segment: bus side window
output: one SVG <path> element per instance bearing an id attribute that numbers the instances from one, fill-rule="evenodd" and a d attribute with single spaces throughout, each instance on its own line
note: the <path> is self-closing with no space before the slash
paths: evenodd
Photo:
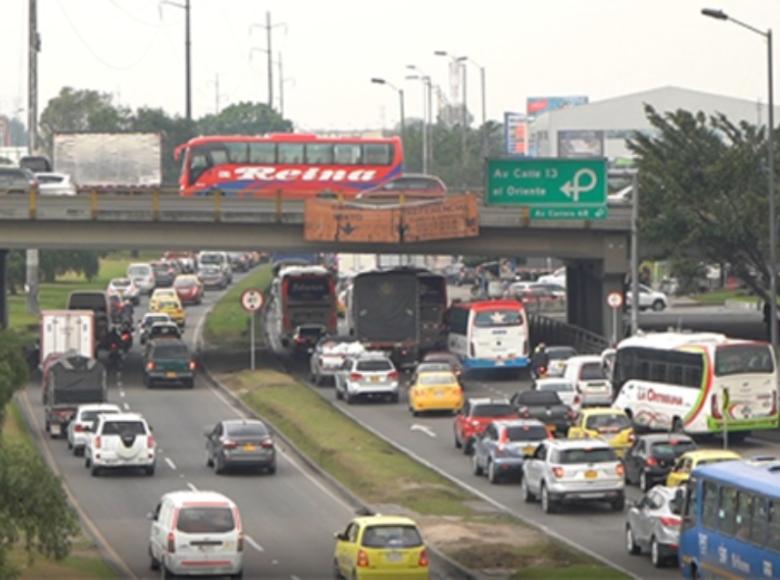
<path id="1" fill-rule="evenodd" d="M 676 494 L 675 501 L 678 505 L 682 505 L 683 523 L 684 527 L 695 527 L 697 520 L 697 491 L 698 485 L 694 480 L 688 483 L 686 492 L 683 492 L 680 488 L 680 493 Z"/>
<path id="2" fill-rule="evenodd" d="M 756 545 L 763 545 L 767 538 L 768 517 L 767 502 L 767 498 L 756 496 L 753 502 L 753 508 L 751 524 L 751 537 Z"/>
<path id="3" fill-rule="evenodd" d="M 702 524 L 706 527 L 713 529 L 717 529 L 718 517 L 718 489 L 717 484 L 713 482 L 705 481 L 702 488 L 703 495 L 702 502 Z"/>
<path id="4" fill-rule="evenodd" d="M 767 539 L 767 546 L 774 551 L 780 552 L 780 501 L 776 500 L 769 500 L 769 521 Z"/>
<path id="5" fill-rule="evenodd" d="M 720 502 L 718 514 L 719 524 L 718 528 L 723 533 L 727 535 L 733 536 L 736 529 L 736 524 L 737 492 L 735 488 L 723 486 L 720 491 Z"/>
<path id="6" fill-rule="evenodd" d="M 751 537 L 752 519 L 752 507 L 755 497 L 751 494 L 740 490 L 737 497 L 736 528 L 736 537 L 741 540 L 746 541 L 750 541 Z"/>

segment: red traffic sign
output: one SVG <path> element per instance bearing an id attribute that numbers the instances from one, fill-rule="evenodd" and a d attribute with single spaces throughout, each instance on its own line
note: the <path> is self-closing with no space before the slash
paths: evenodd
<path id="1" fill-rule="evenodd" d="M 623 297 L 622 293 L 618 292 L 612 292 L 608 294 L 606 301 L 609 307 L 613 309 L 619 309 L 623 304 Z"/>
<path id="2" fill-rule="evenodd" d="M 241 305 L 247 312 L 254 313 L 261 309 L 263 304 L 263 295 L 261 290 L 255 289 L 248 289 L 241 293 Z"/>

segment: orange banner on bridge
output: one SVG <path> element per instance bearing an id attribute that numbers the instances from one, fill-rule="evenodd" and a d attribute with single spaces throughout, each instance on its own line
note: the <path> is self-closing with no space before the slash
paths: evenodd
<path id="1" fill-rule="evenodd" d="M 304 240 L 309 241 L 333 241 L 356 242 L 393 243 L 414 242 L 471 237 L 479 235 L 479 224 L 477 202 L 474 196 L 466 194 L 448 197 L 440 201 L 420 203 L 412 202 L 406 205 L 380 206 L 373 207 L 327 200 L 308 199 L 305 204 Z"/>

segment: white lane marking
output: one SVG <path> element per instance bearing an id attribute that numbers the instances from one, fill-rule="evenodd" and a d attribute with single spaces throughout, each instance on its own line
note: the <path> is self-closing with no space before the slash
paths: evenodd
<path id="1" fill-rule="evenodd" d="M 164 459 L 167 464 L 172 470 L 176 470 L 177 469 L 175 464 L 169 457 L 165 457 Z"/>
<path id="2" fill-rule="evenodd" d="M 129 411 L 130 408 L 128 403 L 126 402 L 122 404 L 125 411 Z"/>
<path id="3" fill-rule="evenodd" d="M 286 458 L 286 460 L 315 486 L 350 513 L 354 513 L 354 508 L 338 496 L 305 470 L 292 456 L 277 446 L 277 452 Z M 233 406 L 223 394 L 217 390 L 219 387 L 212 387 L 208 390 L 234 413 L 240 418 L 245 418 L 246 416 L 243 412 L 236 409 Z"/>
<path id="4" fill-rule="evenodd" d="M 300 578 L 294 575 L 291 575 L 290 578 L 290 580 L 300 580 Z"/>
<path id="5" fill-rule="evenodd" d="M 192 491 L 198 491 L 197 487 L 193 484 L 191 482 L 187 482 L 187 487 Z"/>
<path id="6" fill-rule="evenodd" d="M 249 545 L 259 552 L 264 552 L 264 548 L 260 545 L 250 536 L 245 534 L 244 538 Z"/>
<path id="7" fill-rule="evenodd" d="M 419 431 L 424 433 L 430 437 L 435 438 L 437 437 L 436 433 L 429 427 L 423 425 L 417 424 L 413 424 L 410 428 L 411 431 Z"/>
<path id="8" fill-rule="evenodd" d="M 386 436 L 371 425 L 343 407 L 334 407 L 362 427 L 408 456 L 459 486 L 499 509 L 513 516 L 527 524 L 541 530 L 547 535 L 556 539 L 578 550 L 632 578 L 640 578 L 637 574 L 631 572 L 607 557 L 554 530 L 539 520 L 535 520 L 532 516 L 528 516 L 494 499 L 460 478 L 437 466 L 409 448 Z"/>

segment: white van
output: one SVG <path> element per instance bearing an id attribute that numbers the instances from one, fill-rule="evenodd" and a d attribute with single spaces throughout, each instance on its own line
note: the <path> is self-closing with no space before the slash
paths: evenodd
<path id="1" fill-rule="evenodd" d="M 602 358 L 598 355 L 581 355 L 571 357 L 566 360 L 565 368 L 562 377 L 572 382 L 576 387 L 581 396 L 583 406 L 611 406 L 613 398 L 612 385 L 606 376 Z"/>
<path id="2" fill-rule="evenodd" d="M 221 251 L 203 251 L 198 254 L 198 266 L 199 268 L 205 265 L 211 265 L 218 266 L 224 273 L 229 283 L 232 283 L 232 269 L 228 253 Z"/>
<path id="3" fill-rule="evenodd" d="M 156 286 L 156 282 L 154 272 L 150 264 L 146 263 L 131 263 L 127 268 L 126 275 L 139 290 L 141 292 L 150 295 Z"/>
<path id="4" fill-rule="evenodd" d="M 185 490 L 164 494 L 153 513 L 148 514 L 151 524 L 149 547 L 150 565 L 153 570 L 163 567 L 165 572 L 174 575 L 228 575 L 236 577 L 242 575 L 244 541 L 239 511 L 235 503 L 223 495 L 212 491 L 193 491 Z"/>

